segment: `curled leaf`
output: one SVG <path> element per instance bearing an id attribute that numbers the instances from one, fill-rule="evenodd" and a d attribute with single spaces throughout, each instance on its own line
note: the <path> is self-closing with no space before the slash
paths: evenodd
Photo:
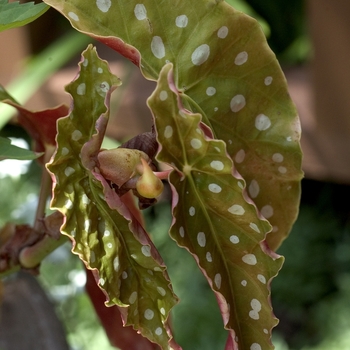
<path id="1" fill-rule="evenodd" d="M 73 252 L 81 258 L 94 275 L 96 281 L 107 297 L 106 305 L 118 305 L 124 325 L 130 325 L 148 339 L 166 349 L 173 343 L 172 336 L 167 320 L 170 310 L 178 301 L 173 293 L 164 263 L 146 232 L 117 194 L 109 185 L 98 169 L 98 156 L 109 117 L 109 100 L 112 90 L 121 83 L 109 70 L 107 63 L 98 57 L 95 49 L 91 45 L 84 51 L 80 67 L 80 74 L 66 89 L 72 96 L 74 101 L 73 108 L 68 116 L 58 121 L 57 149 L 52 160 L 47 166 L 52 175 L 54 183 L 53 197 L 51 207 L 60 211 L 64 216 L 64 223 L 61 228 L 62 233 L 70 237 L 73 242 Z M 173 348 L 177 347 L 174 343 Z"/>

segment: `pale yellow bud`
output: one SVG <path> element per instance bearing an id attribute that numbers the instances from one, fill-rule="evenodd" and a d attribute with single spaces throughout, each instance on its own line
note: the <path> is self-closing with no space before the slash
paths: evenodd
<path id="1" fill-rule="evenodd" d="M 144 197 L 147 198 L 155 198 L 159 196 L 162 192 L 164 187 L 162 181 L 154 174 L 152 170 L 148 164 L 145 160 L 141 158 L 141 160 L 143 167 L 143 173 L 139 178 L 136 184 L 136 188 L 139 194 Z"/>

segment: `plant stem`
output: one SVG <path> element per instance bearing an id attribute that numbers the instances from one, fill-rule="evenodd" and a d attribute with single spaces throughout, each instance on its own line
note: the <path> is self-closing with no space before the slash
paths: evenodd
<path id="1" fill-rule="evenodd" d="M 48 235 L 45 235 L 44 238 L 32 246 L 22 249 L 19 255 L 19 261 L 21 266 L 28 269 L 34 268 L 38 266 L 44 258 L 60 246 L 67 242 L 68 238 L 64 235 L 60 235 L 59 240 L 55 239 Z"/>
<path id="2" fill-rule="evenodd" d="M 41 226 L 40 220 L 44 218 L 46 209 L 47 200 L 51 192 L 52 181 L 47 169 L 43 166 L 42 173 L 41 184 L 39 197 L 34 224 L 34 230 L 39 231 Z M 50 146 L 46 146 L 45 155 L 44 153 L 43 159 L 44 165 L 48 162 L 52 155 L 54 151 L 54 147 Z"/>

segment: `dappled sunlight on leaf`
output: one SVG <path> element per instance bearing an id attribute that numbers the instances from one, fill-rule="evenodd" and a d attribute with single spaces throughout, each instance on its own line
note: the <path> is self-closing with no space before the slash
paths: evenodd
<path id="1" fill-rule="evenodd" d="M 62 212 L 66 216 L 61 231 L 73 240 L 73 252 L 79 256 L 92 271 L 98 284 L 107 296 L 107 305 L 118 305 L 125 325 L 131 325 L 144 336 L 166 349 L 172 337 L 167 321 L 170 309 L 176 304 L 177 300 L 173 292 L 162 260 L 145 231 L 116 193 L 98 171 L 97 157 L 107 125 L 109 113 L 109 100 L 112 90 L 120 84 L 120 80 L 110 73 L 107 63 L 99 59 L 94 49 L 90 45 L 83 55 L 79 77 L 65 88 L 72 95 L 74 102 L 71 113 L 58 121 L 57 150 L 52 160 L 47 166 L 53 177 L 54 189 L 51 207 Z"/>

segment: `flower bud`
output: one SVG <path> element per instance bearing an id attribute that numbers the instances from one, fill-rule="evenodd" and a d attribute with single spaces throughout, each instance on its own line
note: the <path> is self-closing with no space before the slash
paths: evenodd
<path id="1" fill-rule="evenodd" d="M 141 151 L 133 149 L 121 148 L 114 148 L 116 149 L 104 150 L 100 151 L 97 157 L 99 164 L 99 169 L 101 173 L 106 179 L 111 181 L 120 187 L 137 173 L 137 166 L 140 165 L 140 160 L 144 160 L 146 164 L 150 160 L 147 154 Z"/>
<path id="2" fill-rule="evenodd" d="M 154 174 L 152 170 L 148 164 L 145 160 L 141 158 L 141 160 L 143 167 L 143 173 L 139 178 L 136 184 L 136 188 L 138 192 L 142 197 L 149 198 L 155 198 L 159 196 L 162 192 L 164 187 L 162 181 Z"/>

